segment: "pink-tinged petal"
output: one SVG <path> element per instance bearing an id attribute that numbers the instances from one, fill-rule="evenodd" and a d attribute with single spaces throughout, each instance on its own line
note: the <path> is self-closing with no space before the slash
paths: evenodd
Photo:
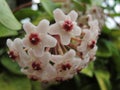
<path id="1" fill-rule="evenodd" d="M 26 47 L 31 47 L 31 44 L 28 38 L 24 38 L 23 41 L 23 45 Z"/>
<path id="2" fill-rule="evenodd" d="M 86 51 L 87 45 L 87 43 L 83 41 L 80 46 L 77 47 L 77 50 L 81 52 Z"/>
<path id="3" fill-rule="evenodd" d="M 68 33 L 61 33 L 60 36 L 61 43 L 64 45 L 68 45 L 70 43 L 71 37 Z"/>
<path id="4" fill-rule="evenodd" d="M 49 29 L 49 24 L 50 24 L 48 20 L 45 19 L 41 21 L 40 22 L 37 27 L 38 28 L 36 28 L 39 33 L 43 33 L 46 34 L 48 29 Z"/>
<path id="5" fill-rule="evenodd" d="M 70 59 L 74 57 L 75 57 L 76 53 L 73 49 L 71 49 L 66 53 L 64 54 L 66 55 L 64 55 L 66 59 Z"/>
<path id="6" fill-rule="evenodd" d="M 20 38 L 16 38 L 14 41 L 14 43 L 16 47 L 18 50 L 22 50 L 23 48 L 23 44 L 21 39 Z"/>
<path id="7" fill-rule="evenodd" d="M 41 45 L 37 47 L 34 47 L 33 52 L 35 56 L 40 57 L 43 55 L 44 51 L 44 47 L 45 46 Z"/>
<path id="8" fill-rule="evenodd" d="M 53 13 L 54 13 L 55 21 L 57 22 L 65 19 L 66 16 L 61 9 L 55 9 Z"/>
<path id="9" fill-rule="evenodd" d="M 7 47 L 8 45 L 9 49 L 13 47 L 12 46 L 13 43 L 11 39 L 7 39 Z"/>
<path id="10" fill-rule="evenodd" d="M 46 35 L 45 38 L 41 39 L 43 40 L 43 45 L 46 47 L 52 47 L 56 46 L 57 42 L 57 40 L 51 36 L 50 35 Z"/>
<path id="11" fill-rule="evenodd" d="M 58 23 L 51 25 L 49 30 L 48 33 L 54 35 L 55 35 L 59 34 L 60 30 L 60 27 Z"/>
<path id="12" fill-rule="evenodd" d="M 84 29 L 83 32 L 85 33 L 85 37 L 84 35 L 83 40 L 89 41 L 91 37 L 91 31 L 87 29 Z"/>
<path id="13" fill-rule="evenodd" d="M 74 26 L 73 30 L 71 32 L 72 36 L 80 36 L 81 32 L 81 28 L 77 26 Z"/>
<path id="14" fill-rule="evenodd" d="M 51 54 L 49 52 L 45 52 L 41 58 L 44 63 L 49 63 L 49 59 L 51 58 Z"/>
<path id="15" fill-rule="evenodd" d="M 51 60 L 53 62 L 56 64 L 57 64 L 61 62 L 62 62 L 63 58 L 62 55 L 52 55 Z"/>
<path id="16" fill-rule="evenodd" d="M 23 29 L 24 29 L 26 33 L 30 33 L 34 31 L 36 27 L 31 23 L 29 22 L 23 24 Z"/>
<path id="17" fill-rule="evenodd" d="M 78 16 L 77 11 L 76 13 L 73 9 L 68 15 L 70 16 L 72 21 L 76 21 Z"/>

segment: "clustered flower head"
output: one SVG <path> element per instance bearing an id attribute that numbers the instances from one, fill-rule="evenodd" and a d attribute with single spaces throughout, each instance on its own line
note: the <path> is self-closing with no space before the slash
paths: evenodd
<path id="1" fill-rule="evenodd" d="M 96 45 L 99 33 L 99 28 L 98 21 L 94 19 L 94 21 L 91 16 L 92 15 L 88 15 L 88 20 L 87 24 L 88 26 L 84 28 L 81 28 L 77 23 L 78 13 L 73 10 L 69 13 L 66 15 L 61 9 L 57 9 L 52 13 L 54 13 L 55 23 L 54 23 L 50 25 L 49 21 L 45 19 L 41 20 L 37 27 L 33 25 L 33 24 L 29 22 L 24 24 L 23 27 L 26 33 L 25 37 L 21 39 L 17 38 L 13 41 L 10 39 L 7 40 L 7 45 L 9 49 L 8 53 L 10 58 L 11 58 L 18 63 L 21 68 L 21 71 L 25 74 L 32 80 L 38 81 L 46 83 L 51 82 L 59 82 L 70 79 L 76 74 L 78 73 L 90 63 L 88 62 L 95 60 L 95 56 L 97 48 L 97 46 Z"/>

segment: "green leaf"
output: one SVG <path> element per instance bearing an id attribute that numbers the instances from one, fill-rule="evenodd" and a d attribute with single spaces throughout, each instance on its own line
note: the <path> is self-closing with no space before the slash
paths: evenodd
<path id="1" fill-rule="evenodd" d="M 13 30 L 11 30 L 7 28 L 0 23 L 0 38 L 3 37 L 13 36 L 18 35 L 18 32 Z"/>
<path id="2" fill-rule="evenodd" d="M 108 15 L 111 17 L 113 17 L 120 16 L 120 13 L 112 13 Z"/>
<path id="3" fill-rule="evenodd" d="M 40 84 L 40 82 L 35 81 L 31 81 L 32 85 L 32 90 L 42 90 L 42 88 Z"/>
<path id="4" fill-rule="evenodd" d="M 103 27 L 102 28 L 102 34 L 109 35 L 111 34 L 111 30 L 105 26 Z"/>
<path id="5" fill-rule="evenodd" d="M 1 59 L 1 62 L 3 66 L 11 72 L 15 74 L 22 75 L 23 75 L 20 70 L 20 68 L 16 62 L 13 62 L 13 60 L 9 58 L 9 57 L 4 55 Z"/>
<path id="6" fill-rule="evenodd" d="M 52 13 L 55 8 L 57 8 L 56 4 L 54 3 L 50 0 L 41 0 L 41 3 L 46 12 L 52 17 L 53 17 L 53 13 Z"/>
<path id="7" fill-rule="evenodd" d="M 105 0 L 91 0 L 92 5 L 94 6 L 95 5 L 96 6 L 100 6 L 103 2 Z"/>
<path id="8" fill-rule="evenodd" d="M 4 48 L 0 48 L 0 57 L 5 51 L 5 49 Z"/>
<path id="9" fill-rule="evenodd" d="M 76 9 L 80 11 L 85 11 L 86 9 L 87 8 L 83 5 L 85 4 L 83 4 L 77 0 L 72 0 L 73 2 L 73 4 L 75 8 Z"/>
<path id="10" fill-rule="evenodd" d="M 47 14 L 48 13 L 43 12 L 42 14 L 42 11 L 38 17 L 35 17 L 37 18 L 33 20 L 32 23 L 36 25 L 38 25 L 39 22 L 43 19 L 47 19 L 51 21 L 54 19 Z"/>
<path id="11" fill-rule="evenodd" d="M 95 83 L 90 83 L 88 84 L 83 86 L 80 90 L 99 90 L 99 88 L 97 84 Z"/>
<path id="12" fill-rule="evenodd" d="M 88 66 L 80 72 L 90 77 L 93 77 L 94 65 L 93 61 L 92 63 L 91 61 Z"/>
<path id="13" fill-rule="evenodd" d="M 120 37 L 120 30 L 111 30 L 111 36 L 115 38 L 116 38 Z"/>
<path id="14" fill-rule="evenodd" d="M 95 75 L 101 89 L 102 90 L 111 90 L 110 76 L 110 73 L 108 71 L 102 70 L 95 70 Z"/>
<path id="15" fill-rule="evenodd" d="M 33 10 L 30 8 L 24 8 L 20 10 L 15 13 L 15 17 L 20 20 L 28 17 L 32 19 L 34 19 L 39 16 L 40 12 L 38 11 Z"/>
<path id="16" fill-rule="evenodd" d="M 113 62 L 117 72 L 120 74 L 120 54 L 118 49 L 111 43 L 111 46 L 113 47 L 111 47 L 113 55 L 112 56 L 112 62 Z"/>
<path id="17" fill-rule="evenodd" d="M 0 75 L 0 90 L 31 90 L 31 84 L 29 80 L 27 78 L 23 77 L 19 77 L 8 74 L 4 73 L 3 73 L 1 74 Z"/>
<path id="18" fill-rule="evenodd" d="M 98 43 L 98 50 L 96 55 L 99 57 L 102 57 L 107 58 L 111 56 L 112 56 L 112 54 L 110 42 L 104 39 L 100 39 Z"/>
<path id="19" fill-rule="evenodd" d="M 91 4 L 91 0 L 78 0 L 84 3 Z"/>
<path id="20" fill-rule="evenodd" d="M 113 41 L 113 42 L 116 47 L 116 48 L 120 50 L 120 38 L 118 38 Z"/>
<path id="21" fill-rule="evenodd" d="M 0 0 L 0 23 L 1 23 L 8 28 L 14 30 L 20 30 L 21 29 L 21 25 L 14 16 L 9 7 L 5 0 Z"/>

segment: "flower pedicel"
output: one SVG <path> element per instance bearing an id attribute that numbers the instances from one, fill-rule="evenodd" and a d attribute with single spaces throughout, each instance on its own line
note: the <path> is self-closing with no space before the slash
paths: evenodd
<path id="1" fill-rule="evenodd" d="M 99 33 L 100 29 L 99 31 L 98 21 L 94 19 L 94 21 L 90 15 L 88 15 L 88 23 L 89 28 L 82 28 L 78 26 L 76 21 L 78 17 L 78 13 L 73 10 L 69 14 L 65 15 L 61 9 L 57 9 L 52 13 L 54 13 L 55 23 L 50 25 L 49 21 L 44 19 L 45 20 L 41 20 L 37 27 L 33 25 L 33 24 L 29 22 L 24 24 L 23 27 L 26 33 L 25 37 L 23 39 L 17 38 L 13 41 L 9 39 L 7 41 L 7 46 L 9 47 L 9 51 L 8 53 L 10 57 L 11 58 L 18 63 L 21 68 L 21 71 L 28 76 L 28 78 L 42 82 L 46 83 L 51 82 L 58 82 L 70 79 L 76 74 L 78 73 L 89 64 L 90 61 L 95 60 L 95 55 L 97 48 L 96 44 Z"/>

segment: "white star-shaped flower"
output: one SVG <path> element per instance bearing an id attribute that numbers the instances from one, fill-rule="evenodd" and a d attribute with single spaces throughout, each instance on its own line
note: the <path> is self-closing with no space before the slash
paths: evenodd
<path id="1" fill-rule="evenodd" d="M 35 55 L 33 53 L 30 49 L 29 54 L 31 58 L 31 60 L 30 60 L 28 65 L 27 63 L 27 68 L 22 68 L 21 71 L 25 74 L 29 76 L 27 77 L 33 78 L 33 76 L 37 78 L 35 79 L 39 79 L 41 81 L 49 81 L 50 79 L 54 80 L 53 79 L 56 74 L 56 71 L 53 66 L 49 63 L 49 61 L 51 58 L 51 54 L 48 52 L 46 52 L 40 57 L 33 56 Z"/>
<path id="2" fill-rule="evenodd" d="M 57 78 L 61 78 L 65 80 L 68 79 L 72 78 L 75 73 L 76 73 L 76 69 L 78 68 L 81 61 L 81 59 L 76 59 L 75 56 L 76 55 L 75 51 L 71 49 L 71 50 L 65 53 L 65 55 L 52 55 L 52 59 L 51 59 L 53 63 L 54 61 L 54 67 L 56 68 L 57 74 Z"/>
<path id="3" fill-rule="evenodd" d="M 29 22 L 30 23 L 25 23 L 23 26 L 24 29 L 27 34 L 23 40 L 23 45 L 24 43 L 25 47 L 30 48 L 32 48 L 33 51 L 36 56 L 42 56 L 42 55 L 44 51 L 45 47 L 54 47 L 56 45 L 57 41 L 56 39 L 51 36 L 47 33 L 49 28 L 49 21 L 47 20 L 42 20 L 37 27 L 32 24 Z"/>
<path id="4" fill-rule="evenodd" d="M 26 52 L 23 48 L 22 40 L 18 38 L 17 38 L 13 41 L 10 39 L 7 40 L 7 45 L 9 48 L 9 53 L 8 51 L 9 57 L 10 57 L 14 60 L 18 62 L 17 63 L 22 67 L 25 67 L 28 60 L 30 59 Z"/>
<path id="5" fill-rule="evenodd" d="M 18 51 L 19 53 L 18 49 L 17 49 L 15 44 L 14 41 L 10 40 L 12 39 L 7 39 L 7 45 L 9 49 L 9 50 L 8 54 L 10 58 L 16 61 L 19 59 L 19 54 Z"/>
<path id="6" fill-rule="evenodd" d="M 77 26 L 76 20 L 78 16 L 78 15 L 74 10 L 72 11 L 67 15 L 65 15 L 61 9 L 56 9 L 55 11 L 54 9 L 54 13 L 53 11 L 56 23 L 50 26 L 50 28 L 49 33 L 53 35 L 59 35 L 60 37 L 61 43 L 64 45 L 68 45 L 70 43 L 71 37 L 78 36 L 81 34 L 81 30 L 79 26 Z"/>

